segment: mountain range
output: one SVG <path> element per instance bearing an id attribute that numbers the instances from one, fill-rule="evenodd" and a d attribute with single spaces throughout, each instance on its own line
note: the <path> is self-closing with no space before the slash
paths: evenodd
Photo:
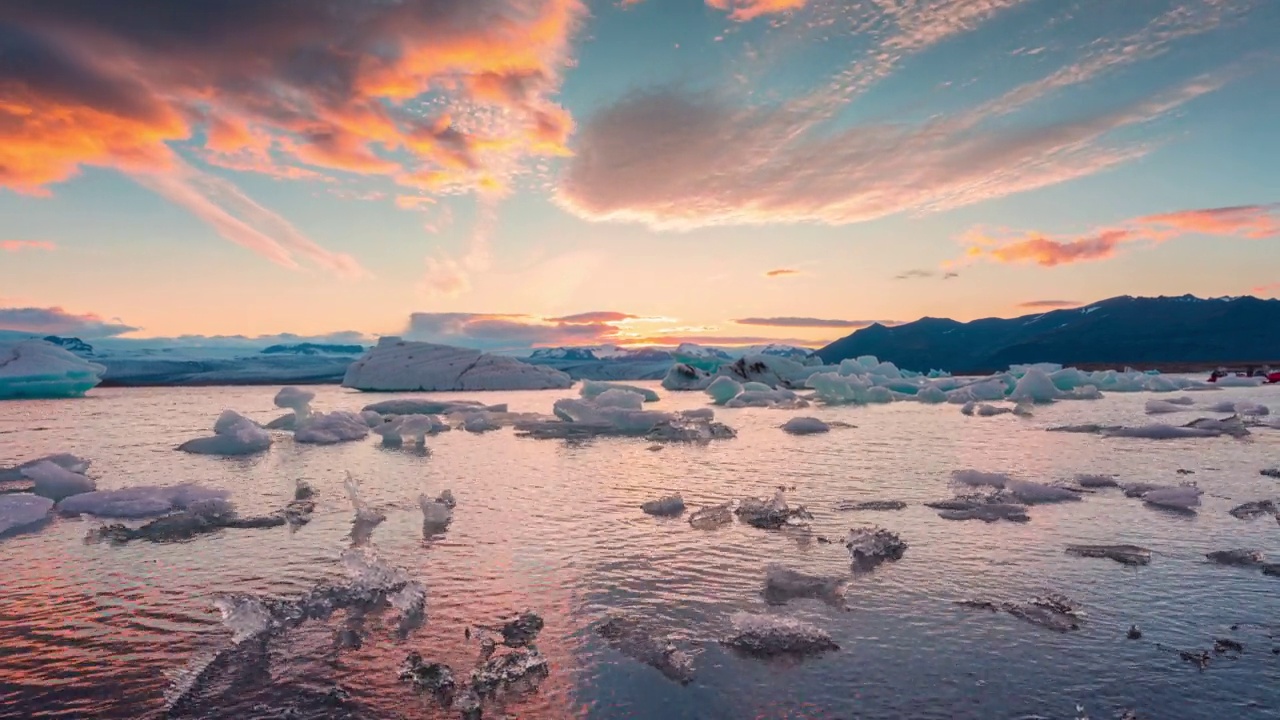
<path id="1" fill-rule="evenodd" d="M 829 365 L 847 358 L 871 355 L 914 370 L 943 369 L 958 373 L 986 373 L 1020 363 L 1053 362 L 1066 365 L 1109 364 L 1113 366 L 1183 363 L 1280 363 L 1280 301 L 1249 296 L 1202 299 L 1191 295 L 1172 297 L 1116 297 L 1079 307 L 1009 318 L 987 318 L 966 322 L 930 317 L 891 327 L 875 323 L 815 351 Z"/>

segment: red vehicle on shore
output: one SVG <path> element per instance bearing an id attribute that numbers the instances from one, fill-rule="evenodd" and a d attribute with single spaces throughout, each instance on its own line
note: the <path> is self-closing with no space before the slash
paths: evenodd
<path id="1" fill-rule="evenodd" d="M 1224 368 L 1220 368 L 1212 372 L 1208 380 L 1210 382 L 1216 382 L 1219 378 L 1231 375 L 1238 377 L 1264 377 L 1266 383 L 1273 384 L 1280 384 L 1280 371 L 1274 371 L 1269 367 L 1265 366 L 1256 372 L 1254 368 L 1249 368 L 1245 371 L 1229 372 Z"/>

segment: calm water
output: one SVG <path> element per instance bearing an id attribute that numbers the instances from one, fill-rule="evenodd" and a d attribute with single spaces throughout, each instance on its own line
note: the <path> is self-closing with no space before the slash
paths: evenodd
<path id="1" fill-rule="evenodd" d="M 466 672 L 477 652 L 462 630 L 527 605 L 547 619 L 539 646 L 552 662 L 552 674 L 533 695 L 509 698 L 505 712 L 528 718 L 1112 718 L 1124 707 L 1156 719 L 1280 718 L 1280 638 L 1280 579 L 1203 562 L 1204 551 L 1249 546 L 1280 557 L 1280 527 L 1271 517 L 1241 522 L 1226 513 L 1236 503 L 1280 495 L 1280 483 L 1257 472 L 1280 463 L 1280 431 L 1257 430 L 1251 439 L 1153 441 L 1043 432 L 1044 426 L 1068 423 L 1142 423 L 1145 393 L 1041 407 L 1033 419 L 964 417 L 954 405 L 719 411 L 740 437 L 706 446 L 649 451 L 644 440 L 603 439 L 583 443 L 517 438 L 510 429 L 481 435 L 453 432 L 429 439 L 432 455 L 380 448 L 376 439 L 329 447 L 296 445 L 283 433 L 269 453 L 248 460 L 189 456 L 172 447 L 206 432 L 222 408 L 234 408 L 262 421 L 275 417 L 274 388 L 102 389 L 79 401 L 7 402 L 0 413 L 0 466 L 61 450 L 89 457 L 100 488 L 193 482 L 228 488 L 242 513 L 270 512 L 288 501 L 296 478 L 308 479 L 319 490 L 317 515 L 302 529 L 232 530 L 182 543 L 84 544 L 93 521 L 59 518 L 39 531 L 0 540 L 0 717 L 135 718 L 159 716 L 172 672 L 232 645 L 211 600 L 227 591 L 293 597 L 340 573 L 337 556 L 350 545 L 352 510 L 341 485 L 346 470 L 360 479 L 366 500 L 389 516 L 371 539 L 380 557 L 409 571 L 428 587 L 428 622 L 407 640 L 396 639 L 393 613 L 363 619 L 360 649 L 334 646 L 343 617 L 307 624 L 272 642 L 267 653 L 221 669 L 197 690 L 199 718 L 275 717 L 289 703 L 339 684 L 352 695 L 343 713 L 366 718 L 450 717 L 396 679 L 399 664 L 411 649 Z M 768 496 L 777 485 L 797 486 L 788 498 L 814 512 L 813 533 L 837 538 L 859 521 L 880 522 L 911 543 L 904 559 L 852 580 L 847 611 L 806 599 L 769 607 L 760 596 L 765 564 L 778 561 L 815 574 L 849 573 L 849 557 L 843 546 L 737 524 L 710 532 L 640 513 L 640 502 L 677 490 L 691 507 L 752 495 Z M 1032 507 L 1030 524 L 943 521 L 918 502 L 950 496 L 949 472 L 961 468 L 1001 471 L 1040 481 L 1066 480 L 1076 473 L 1116 473 L 1124 481 L 1177 482 L 1184 467 L 1207 493 L 1193 518 L 1152 510 L 1112 489 L 1071 504 Z M 716 645 L 735 610 L 784 613 L 827 628 L 842 650 L 798 663 L 745 659 Z M 684 688 L 608 647 L 589 626 L 612 609 L 627 611 L 701 649 L 694 683 Z M 957 599 L 1023 600 L 1049 590 L 1080 600 L 1089 614 L 1079 633 L 1057 634 L 1008 616 L 958 609 Z M 1134 570 L 1106 560 L 1067 557 L 1062 546 L 1073 542 L 1137 543 L 1156 550 L 1152 565 Z M 453 524 L 442 538 L 423 539 L 417 496 L 447 488 L 459 498 Z M 1199 671 L 1156 643 L 1187 649 L 1209 648 L 1216 636 L 1243 641 L 1245 654 Z M 776 427 L 797 413 L 856 424 L 823 436 L 791 437 Z M 548 412 L 561 391 L 472 395 L 516 410 Z M 839 513 L 832 506 L 843 499 L 902 499 L 913 505 L 897 513 Z M 317 409 L 354 409 L 380 398 L 320 387 Z M 1280 388 L 1201 393 L 1203 402 L 1244 397 L 1280 408 Z M 705 395 L 664 393 L 659 407 L 700 407 Z M 1183 423 L 1199 415 L 1190 411 L 1155 419 Z M 1139 642 L 1124 639 L 1131 622 L 1146 632 Z"/>

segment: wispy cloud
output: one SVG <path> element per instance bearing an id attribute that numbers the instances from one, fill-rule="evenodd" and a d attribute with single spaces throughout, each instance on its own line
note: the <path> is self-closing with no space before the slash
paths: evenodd
<path id="1" fill-rule="evenodd" d="M 1055 93 L 1166 52 L 1176 41 L 1212 30 L 1255 5 L 1251 0 L 1192 0 L 1152 19 L 1143 30 L 1125 37 L 1104 38 L 1081 47 L 1078 59 L 1041 79 L 1020 85 L 988 102 L 920 122 L 850 124 L 838 121 L 843 110 L 866 89 L 893 73 L 904 59 L 978 27 L 994 16 L 1020 4 L 1020 0 L 888 0 L 848 7 L 856 28 L 877 40 L 868 52 L 816 91 L 789 101 L 769 103 L 755 97 L 664 88 L 631 94 L 589 119 L 576 139 L 577 155 L 569 161 L 556 192 L 557 203 L 589 220 L 636 222 L 660 229 L 688 229 L 705 226 L 802 222 L 848 224 L 900 213 L 944 210 L 1040 188 L 1097 173 L 1148 153 L 1152 144 L 1124 140 L 1121 131 L 1163 117 L 1223 83 L 1219 77 L 1198 77 L 1168 91 L 1088 116 L 1053 122 L 1005 118 Z"/>
<path id="2" fill-rule="evenodd" d="M 614 311 L 591 311 L 561 317 L 549 318 L 547 320 L 554 323 L 577 324 L 604 323 L 620 323 L 632 320 L 640 319 L 640 316 Z"/>
<path id="3" fill-rule="evenodd" d="M 790 12 L 801 9 L 807 4 L 807 0 L 705 0 L 708 6 L 728 12 L 730 19 L 740 22 L 746 22 L 763 16 Z"/>
<path id="4" fill-rule="evenodd" d="M 617 325 L 635 316 L 613 312 L 588 313 L 560 318 L 544 318 L 520 314 L 469 313 L 441 313 L 419 312 L 411 314 L 404 335 L 410 339 L 488 349 L 513 350 L 544 346 L 596 344 L 623 340 Z"/>
<path id="5" fill-rule="evenodd" d="M 128 325 L 116 319 L 105 319 L 99 315 L 91 313 L 72 313 L 60 307 L 0 307 L 0 330 L 16 331 L 36 335 L 59 335 L 74 336 L 86 339 L 93 339 L 114 336 L 137 331 L 139 328 Z"/>
<path id="6" fill-rule="evenodd" d="M 806 317 L 751 317 L 749 318 L 736 319 L 732 322 L 743 325 L 779 327 L 840 328 L 859 328 L 878 323 L 885 324 L 896 324 L 895 321 L 829 319 Z"/>
<path id="7" fill-rule="evenodd" d="M 1033 263 L 1046 267 L 1111 258 L 1127 246 L 1157 244 L 1186 235 L 1205 235 L 1251 239 L 1280 238 L 1280 204 L 1269 204 L 1190 210 L 1139 217 L 1114 227 L 1102 228 L 1080 236 L 1059 236 L 1036 232 L 992 232 L 979 228 L 973 229 L 964 234 L 960 241 L 966 248 L 964 257 L 956 262 L 961 263 L 983 260 L 1000 263 Z"/>
<path id="8" fill-rule="evenodd" d="M 15 253 L 23 251 L 33 250 L 52 251 L 56 249 L 56 244 L 48 241 L 18 240 L 0 240 L 0 251 Z"/>
<path id="9" fill-rule="evenodd" d="M 769 270 L 764 273 L 765 277 L 771 278 L 775 278 L 793 276 L 801 274 L 801 270 L 790 268 L 778 268 Z"/>
<path id="10" fill-rule="evenodd" d="M 934 277 L 936 273 L 934 271 L 921 269 L 911 269 L 899 274 L 894 277 L 894 279 L 899 280 L 920 279 Z"/>
<path id="11" fill-rule="evenodd" d="M 1255 295 L 1262 296 L 1275 295 L 1280 294 L 1280 282 L 1275 282 L 1262 285 L 1252 288 L 1251 292 Z"/>
<path id="12" fill-rule="evenodd" d="M 1069 300 L 1049 300 L 1035 300 L 1019 303 L 1017 307 L 1026 308 L 1062 308 L 1077 307 L 1083 303 Z"/>

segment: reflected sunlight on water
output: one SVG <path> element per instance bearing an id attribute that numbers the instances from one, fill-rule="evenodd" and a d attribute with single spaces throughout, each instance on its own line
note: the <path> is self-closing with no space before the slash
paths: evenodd
<path id="1" fill-rule="evenodd" d="M 964 417 L 956 406 L 907 403 L 861 408 L 718 410 L 717 417 L 739 431 L 738 439 L 652 451 L 643 439 L 607 439 L 573 442 L 519 438 L 509 429 L 478 435 L 455 431 L 428 439 L 432 454 L 380 447 L 374 439 L 328 447 L 297 445 L 284 433 L 265 455 L 240 460 L 190 456 L 172 448 L 205 433 L 222 408 L 234 408 L 262 422 L 277 416 L 273 388 L 99 389 L 81 401 L 8 402 L 0 419 L 0 466 L 63 450 L 88 457 L 100 488 L 192 482 L 227 488 L 243 514 L 270 513 L 289 499 L 298 478 L 318 489 L 315 518 L 301 529 L 230 530 L 182 543 L 85 544 L 90 520 L 60 518 L 37 531 L 0 540 L 0 717 L 137 718 L 160 714 L 173 672 L 232 644 L 211 601 L 228 591 L 295 598 L 323 580 L 342 576 L 338 556 L 349 544 L 353 512 L 343 489 L 344 470 L 358 477 L 365 501 L 388 516 L 371 534 L 378 554 L 427 586 L 427 624 L 405 640 L 396 638 L 394 612 L 310 622 L 210 669 L 196 690 L 192 717 L 274 717 L 294 699 L 340 684 L 352 697 L 343 707 L 317 711 L 317 717 L 455 717 L 397 680 L 398 666 L 411 649 L 466 674 L 479 648 L 464 632 L 518 608 L 533 607 L 547 620 L 538 644 L 553 670 L 537 692 L 509 700 L 506 712 L 533 718 L 1077 718 L 1077 702 L 1096 720 L 1130 707 L 1149 718 L 1280 718 L 1280 641 L 1279 578 L 1203 562 L 1206 551 L 1249 546 L 1280 557 L 1280 527 L 1270 518 L 1241 522 L 1226 513 L 1237 503 L 1280 495 L 1280 481 L 1258 475 L 1261 468 L 1280 464 L 1280 431 L 1258 430 L 1251 439 L 1139 440 L 1044 432 L 1046 426 L 1075 423 L 1142 423 L 1145 393 L 1041 407 L 1032 419 Z M 1076 473 L 1117 473 L 1123 481 L 1178 483 L 1185 468 L 1207 493 L 1195 517 L 1155 511 L 1110 489 L 1073 503 L 1033 507 L 1029 524 L 944 521 L 919 503 L 951 496 L 949 473 L 961 468 L 1006 472 L 1043 483 L 1069 479 Z M 904 559 L 851 579 L 846 611 L 809 599 L 771 607 L 760 597 L 766 563 L 775 562 L 816 574 L 849 574 L 849 556 L 837 540 L 862 521 L 879 523 L 911 543 Z M 749 495 L 768 497 L 778 485 L 797 486 L 787 497 L 813 512 L 812 533 L 771 532 L 736 523 L 710 532 L 640 513 L 640 503 L 677 490 L 691 509 Z M 802 662 L 766 662 L 733 655 L 716 644 L 736 610 L 792 614 L 828 630 L 842 650 Z M 701 651 L 695 682 L 684 688 L 611 648 L 590 627 L 610 611 L 626 611 Z M 1089 614 L 1079 632 L 1059 635 L 1008 616 L 958 609 L 958 599 L 1022 600 L 1049 590 L 1080 600 Z M 1127 543 L 1153 548 L 1152 565 L 1138 569 L 1063 554 L 1065 543 Z M 442 536 L 424 539 L 417 497 L 447 488 L 458 497 L 452 523 Z M 1215 636 L 1239 639 L 1247 652 L 1198 671 L 1155 643 L 1186 649 L 1210 647 Z M 561 391 L 475 394 L 487 403 L 508 402 L 513 410 L 548 412 Z M 849 422 L 858 427 L 802 438 L 777 429 L 796 414 Z M 317 409 L 352 409 L 383 398 L 318 387 Z M 833 510 L 839 500 L 900 499 L 911 504 L 898 512 L 850 513 Z M 1238 396 L 1280 407 L 1280 392 L 1265 388 L 1203 393 L 1204 403 Z M 702 407 L 706 395 L 664 393 L 658 408 Z M 334 643 L 344 626 L 364 636 L 358 649 Z M 1143 627 L 1143 641 L 1124 639 L 1131 622 Z M 1174 415 L 1180 423 L 1207 412 Z"/>

